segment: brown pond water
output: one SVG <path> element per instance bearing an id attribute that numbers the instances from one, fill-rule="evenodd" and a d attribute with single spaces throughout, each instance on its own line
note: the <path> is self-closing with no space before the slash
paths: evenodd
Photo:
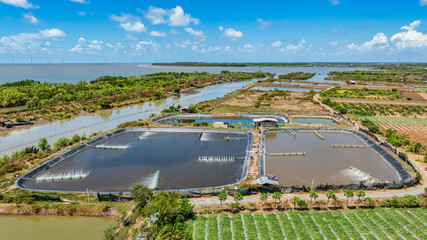
<path id="1" fill-rule="evenodd" d="M 65 159 L 38 175 L 49 174 L 61 174 L 73 171 L 80 171 L 88 174 L 86 178 L 80 180 L 39 182 L 29 179 L 24 182 L 24 187 L 32 189 L 66 191 L 81 191 L 108 192 L 129 191 L 134 183 L 142 183 L 152 187 L 156 178 L 155 174 L 159 169 L 160 173 L 159 190 L 209 187 L 230 184 L 241 178 L 246 151 L 249 138 L 247 134 L 227 133 L 204 133 L 200 138 L 200 132 L 160 132 L 150 131 L 141 139 L 137 138 L 145 132 L 129 132 L 117 135 L 96 145 L 120 146 L 125 145 L 129 148 L 122 150 L 97 149 L 92 146 Z M 199 161 L 199 156 L 230 156 L 235 157 L 236 161 L 226 162 L 205 162 Z M 229 137 L 231 141 L 225 141 L 225 136 Z"/>
<path id="2" fill-rule="evenodd" d="M 266 138 L 266 153 L 273 153 L 296 152 L 306 152 L 306 156 L 266 156 L 265 161 L 265 172 L 276 176 L 282 186 L 302 185 L 311 186 L 313 178 L 314 180 L 314 186 L 321 184 L 343 184 L 358 183 L 366 178 L 352 170 L 348 167 L 353 166 L 372 176 L 383 182 L 387 181 L 391 182 L 400 180 L 397 173 L 385 160 L 369 147 L 361 148 L 333 148 L 332 144 L 366 145 L 363 141 L 351 134 L 346 133 L 324 132 L 319 132 L 326 140 L 322 140 L 311 132 L 297 132 L 295 139 L 289 133 L 267 133 Z"/>
<path id="3" fill-rule="evenodd" d="M 108 226 L 114 222 L 112 219 L 104 218 L 87 217 L 43 216 L 0 216 L 0 239 L 5 240 L 60 240 L 84 240 L 103 239 L 103 231 L 108 228 Z"/>

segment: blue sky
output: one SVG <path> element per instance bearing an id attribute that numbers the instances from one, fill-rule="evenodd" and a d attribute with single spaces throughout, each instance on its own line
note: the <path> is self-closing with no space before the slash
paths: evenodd
<path id="1" fill-rule="evenodd" d="M 174 1 L 124 0 L 118 1 L 96 0 L 0 0 L 0 63 L 28 63 L 32 63 L 144 62 L 204 61 L 209 62 L 261 62 L 368 61 L 373 62 L 394 61 L 408 62 L 412 61 L 427 62 L 427 0 L 390 0 L 386 1 L 364 0 L 282 0 L 268 1 L 233 0 L 199 1 L 191 0 Z"/>

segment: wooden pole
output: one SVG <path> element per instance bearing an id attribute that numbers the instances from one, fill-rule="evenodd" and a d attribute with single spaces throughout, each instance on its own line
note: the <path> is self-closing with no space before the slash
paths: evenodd
<path id="1" fill-rule="evenodd" d="M 89 191 L 87 187 L 87 191 L 88 203 L 90 201 L 89 196 Z"/>

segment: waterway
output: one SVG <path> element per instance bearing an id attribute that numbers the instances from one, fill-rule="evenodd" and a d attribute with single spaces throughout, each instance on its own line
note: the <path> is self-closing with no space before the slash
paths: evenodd
<path id="1" fill-rule="evenodd" d="M 217 98 L 253 83 L 258 80 L 228 83 L 211 86 L 199 90 L 195 93 L 187 94 L 183 94 L 179 97 L 171 97 L 163 100 L 134 105 L 114 110 L 104 110 L 82 116 L 41 125 L 31 126 L 10 131 L 0 133 L 0 155 L 6 154 L 9 155 L 14 152 L 26 147 L 36 145 L 40 138 L 45 137 L 52 144 L 62 137 L 66 137 L 70 138 L 75 134 L 90 134 L 94 132 L 107 131 L 114 128 L 119 124 L 130 121 L 147 118 L 153 113 L 158 114 L 164 109 L 173 104 L 177 105 L 186 106 Z M 159 72 L 191 72 L 196 71 L 203 72 L 218 73 L 223 70 L 238 71 L 258 71 L 258 70 L 280 74 L 302 71 L 315 73 L 324 75 L 331 71 L 347 71 L 356 70 L 356 68 L 322 67 L 262 67 L 233 68 L 215 67 L 203 68 L 191 67 L 187 68 L 179 67 L 157 67 L 144 64 L 72 64 L 28 65 L 14 65 L 2 64 L 0 67 L 0 83 L 20 80 L 25 79 L 33 79 L 48 82 L 76 82 L 82 80 L 92 80 L 101 75 L 120 75 L 125 76 L 134 75 L 138 76 L 144 74 Z M 294 88 L 289 90 L 296 91 Z"/>
<path id="2" fill-rule="evenodd" d="M 59 239 L 64 240 L 73 240 L 77 239 L 82 240 L 86 240 L 103 239 L 103 232 L 109 225 L 113 223 L 113 220 L 108 218 L 88 217 L 76 217 L 54 216 L 0 216 L 0 239 L 5 240 L 55 240 Z"/>

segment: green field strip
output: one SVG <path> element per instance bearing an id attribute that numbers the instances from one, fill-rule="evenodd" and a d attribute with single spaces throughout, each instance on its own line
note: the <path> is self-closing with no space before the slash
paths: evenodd
<path id="1" fill-rule="evenodd" d="M 392 239 L 392 238 L 388 236 L 388 235 L 381 227 L 377 225 L 377 223 L 372 220 L 365 211 L 361 210 L 357 210 L 356 209 L 355 214 L 368 228 L 374 232 L 376 236 L 377 236 L 381 239 Z"/>
<path id="2" fill-rule="evenodd" d="M 187 228 L 189 233 L 190 232 L 192 235 L 193 240 L 194 238 L 194 229 L 195 221 L 194 221 L 190 219 L 191 220 L 187 220 L 185 223 L 185 224 Z"/>
<path id="3" fill-rule="evenodd" d="M 228 215 L 224 214 L 220 214 L 218 218 L 219 218 L 219 239 L 222 240 L 232 240 L 231 225 L 231 221 Z"/>
<path id="4" fill-rule="evenodd" d="M 324 218 L 333 231 L 338 237 L 340 239 L 346 240 L 347 239 L 351 239 L 351 238 L 346 232 L 343 228 L 337 221 L 337 219 L 333 216 L 332 216 L 331 212 L 324 212 L 322 214 Z"/>
<path id="5" fill-rule="evenodd" d="M 245 234 L 242 221 L 242 215 L 240 214 L 235 214 L 231 216 L 232 230 L 232 236 L 233 240 L 244 240 L 245 238 Z"/>
<path id="6" fill-rule="evenodd" d="M 269 214 L 265 216 L 268 227 L 269 226 L 271 238 L 274 240 L 284 239 L 284 233 L 283 229 L 280 224 L 276 214 Z"/>
<path id="7" fill-rule="evenodd" d="M 401 235 L 400 235 L 398 231 L 397 231 L 392 227 L 390 223 L 387 222 L 379 216 L 372 210 L 367 210 L 366 212 L 368 217 L 380 227 L 387 235 L 393 239 L 397 240 L 406 239 Z"/>
<path id="8" fill-rule="evenodd" d="M 218 226 L 217 215 L 209 215 L 207 219 L 207 226 L 206 224 L 207 230 L 206 228 L 207 234 L 207 239 L 214 240 L 218 240 Z"/>
<path id="9" fill-rule="evenodd" d="M 380 216 L 381 218 L 389 224 L 400 234 L 405 238 L 414 240 L 418 239 L 418 238 L 414 236 L 414 234 L 409 231 L 399 223 L 399 219 L 393 218 L 390 213 L 382 211 L 381 210 L 383 209 L 376 209 L 375 211 L 376 215 Z"/>
<path id="10" fill-rule="evenodd" d="M 282 213 L 278 213 L 277 216 L 279 222 L 284 232 L 286 239 L 297 240 L 298 238 L 293 226 L 292 225 L 289 218 L 288 217 L 285 213 L 281 212 Z"/>
<path id="11" fill-rule="evenodd" d="M 352 239 L 363 240 L 363 238 L 355 228 L 341 213 L 336 211 L 331 214 L 335 217 L 336 217 L 337 221 L 343 228 L 348 234 Z"/>
<path id="12" fill-rule="evenodd" d="M 337 237 L 331 230 L 328 224 L 323 218 L 323 217 L 320 213 L 316 212 L 311 212 L 310 214 L 314 221 L 322 232 L 325 237 L 329 240 L 336 240 L 337 238 Z"/>
<path id="13" fill-rule="evenodd" d="M 396 220 L 409 231 L 420 239 L 427 239 L 427 236 L 422 229 L 413 222 L 407 218 L 402 214 L 401 214 L 394 209 L 391 209 L 391 210 L 387 212 L 388 215 L 394 219 L 398 219 Z M 387 213 L 382 214 L 384 215 Z"/>
<path id="14" fill-rule="evenodd" d="M 423 220 L 411 212 L 404 208 L 400 208 L 396 210 L 408 219 L 412 221 L 415 225 L 425 232 L 427 232 L 427 225 L 426 223 L 422 221 Z"/>
<path id="15" fill-rule="evenodd" d="M 342 213 L 343 214 L 346 216 L 350 223 L 354 225 L 364 237 L 368 240 L 374 240 L 379 238 L 374 234 L 372 230 L 371 230 L 356 216 L 354 212 L 347 211 Z"/>
<path id="16" fill-rule="evenodd" d="M 287 213 L 292 223 L 299 239 L 311 239 L 310 234 L 309 236 L 308 230 L 305 226 L 300 217 L 298 213 L 294 211 L 291 211 Z"/>
<path id="17" fill-rule="evenodd" d="M 409 210 L 408 211 L 418 217 L 423 223 L 427 223 L 427 215 L 424 213 L 426 212 L 418 209 L 411 209 Z"/>
<path id="18" fill-rule="evenodd" d="M 205 240 L 206 236 L 206 232 L 205 231 L 207 218 L 204 216 L 198 216 L 196 219 L 194 229 L 194 239 L 197 240 Z"/>
<path id="19" fill-rule="evenodd" d="M 244 223 L 244 227 L 246 234 L 246 238 L 249 239 L 259 239 L 258 237 L 258 233 L 254 219 L 251 213 L 244 213 L 243 216 Z"/>
<path id="20" fill-rule="evenodd" d="M 254 214 L 254 220 L 255 220 L 259 235 L 260 239 L 263 240 L 270 240 L 271 238 L 269 229 L 264 216 L 262 213 L 258 213 Z"/>
<path id="21" fill-rule="evenodd" d="M 318 240 L 325 239 L 325 238 L 314 221 L 313 221 L 308 212 L 300 212 L 300 214 L 299 214 L 303 222 L 309 231 L 310 234 L 313 239 Z"/>

